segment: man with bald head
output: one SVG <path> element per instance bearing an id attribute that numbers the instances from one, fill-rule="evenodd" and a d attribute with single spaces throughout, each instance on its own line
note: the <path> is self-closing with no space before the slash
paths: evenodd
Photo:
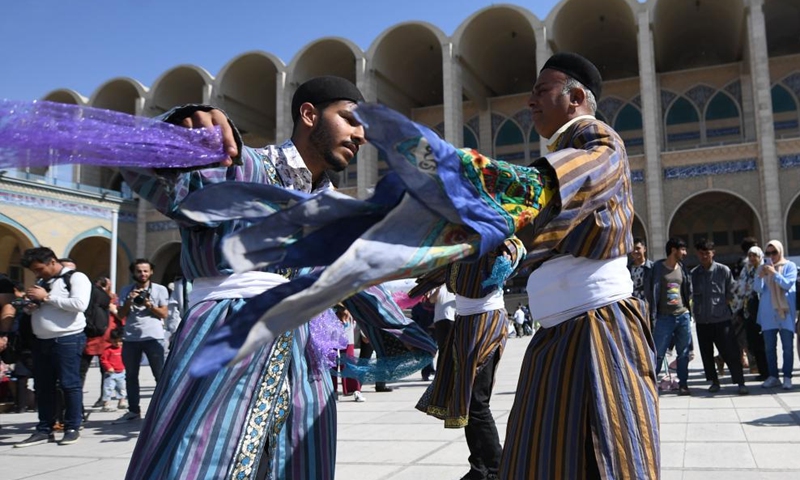
<path id="1" fill-rule="evenodd" d="M 299 86 L 292 100 L 293 134 L 285 143 L 258 148 L 242 147 L 240 136 L 223 112 L 205 105 L 190 105 L 174 109 L 163 116 L 166 121 L 192 128 L 219 126 L 230 159 L 218 166 L 194 171 L 158 170 L 123 170 L 124 179 L 137 193 L 179 224 L 182 242 L 181 268 L 184 277 L 193 282 L 187 310 L 174 336 L 171 351 L 147 413 L 128 471 L 128 479 L 224 479 L 249 478 L 334 480 L 336 429 L 335 400 L 331 377 L 314 356 L 313 339 L 308 323 L 284 334 L 236 366 L 197 379 L 189 375 L 189 366 L 216 327 L 223 325 L 253 297 L 288 280 L 292 273 L 285 269 L 273 268 L 236 275 L 223 255 L 219 240 L 252 224 L 242 220 L 202 223 L 187 218 L 177 210 L 186 196 L 209 185 L 224 182 L 257 182 L 310 193 L 333 188 L 327 171 L 343 171 L 365 141 L 363 127 L 355 121 L 353 111 L 363 94 L 349 80 L 327 75 L 312 79 Z"/>
<path id="2" fill-rule="evenodd" d="M 627 255 L 634 249 L 631 228 L 633 209 L 629 165 L 623 141 L 614 130 L 594 117 L 603 82 L 598 70 L 590 61 L 574 53 L 557 53 L 546 62 L 537 79 L 528 102 L 536 131 L 547 140 L 548 155 L 533 162 L 532 167 L 555 180 L 557 190 L 555 199 L 526 235 L 525 229 L 517 233 L 530 252 L 524 263 L 533 269 L 527 284 L 531 314 L 542 326 L 531 341 L 524 358 L 516 396 L 509 420 L 499 478 L 510 480 L 557 478 L 650 479 L 659 476 L 659 443 L 653 343 L 644 302 L 632 296 L 633 286 L 627 267 Z"/>

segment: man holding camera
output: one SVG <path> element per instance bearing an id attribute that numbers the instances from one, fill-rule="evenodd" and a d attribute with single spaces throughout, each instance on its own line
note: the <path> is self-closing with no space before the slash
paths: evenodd
<path id="1" fill-rule="evenodd" d="M 126 373 L 126 387 L 128 395 L 128 411 L 117 422 L 121 423 L 141 419 L 140 404 L 139 370 L 142 354 L 146 355 L 156 383 L 160 380 L 165 358 L 164 340 L 165 336 L 164 321 L 168 312 L 168 292 L 165 286 L 149 281 L 154 271 L 154 266 L 149 260 L 140 258 L 135 260 L 129 267 L 135 282 L 123 288 L 119 297 L 120 304 L 118 316 L 126 318 L 123 337 L 122 358 Z"/>
<path id="2" fill-rule="evenodd" d="M 44 246 L 25 250 L 20 263 L 34 273 L 38 279 L 36 284 L 26 290 L 25 300 L 20 300 L 20 306 L 30 313 L 33 332 L 36 338 L 33 349 L 35 369 L 34 375 L 38 404 L 38 421 L 35 434 L 14 446 L 19 448 L 54 442 L 53 427 L 56 416 L 56 385 L 58 381 L 63 392 L 65 405 L 64 426 L 64 435 L 58 443 L 63 446 L 78 442 L 82 415 L 82 386 L 80 378 L 80 362 L 86 339 L 84 332 L 86 324 L 84 312 L 89 304 L 91 295 L 91 281 L 80 272 L 65 276 L 71 269 L 60 264 L 52 250 Z"/>

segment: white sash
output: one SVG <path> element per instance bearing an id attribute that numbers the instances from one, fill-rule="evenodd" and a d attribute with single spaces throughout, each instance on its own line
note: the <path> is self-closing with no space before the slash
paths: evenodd
<path id="1" fill-rule="evenodd" d="M 632 295 L 633 285 L 627 266 L 627 259 L 623 257 L 607 260 L 596 260 L 568 255 L 564 255 L 547 261 L 530 275 L 527 285 L 529 305 L 533 318 L 546 328 L 555 326 L 569 319 L 594 309 L 609 305 Z"/>
<path id="2" fill-rule="evenodd" d="M 238 298 L 252 298 L 276 286 L 290 281 L 283 276 L 273 273 L 254 271 L 240 272 L 229 275 L 213 277 L 203 277 L 194 279 L 188 301 L 189 309 L 201 302 L 209 300 L 218 300 Z"/>
<path id="3" fill-rule="evenodd" d="M 456 312 L 457 315 L 462 316 L 473 315 L 500 309 L 505 308 L 504 298 L 502 289 L 496 289 L 494 292 L 482 298 L 474 299 L 455 294 Z"/>

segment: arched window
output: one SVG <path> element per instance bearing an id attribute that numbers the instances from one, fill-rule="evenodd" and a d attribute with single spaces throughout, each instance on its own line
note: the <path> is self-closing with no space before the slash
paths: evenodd
<path id="1" fill-rule="evenodd" d="M 780 84 L 775 84 L 771 90 L 774 127 L 776 131 L 780 131 L 781 135 L 791 134 L 791 130 L 798 130 L 798 108 L 796 100 L 790 91 Z"/>
<path id="2" fill-rule="evenodd" d="M 706 138 L 710 141 L 735 141 L 741 139 L 740 111 L 736 103 L 730 96 L 722 92 L 717 92 L 708 103 L 705 115 L 705 120 Z"/>
<path id="3" fill-rule="evenodd" d="M 707 121 L 735 118 L 739 118 L 739 111 L 734 101 L 727 95 L 719 91 L 711 100 L 708 104 L 705 117 Z"/>
<path id="4" fill-rule="evenodd" d="M 781 85 L 776 85 L 771 88 L 772 105 L 773 113 L 793 112 L 797 110 L 797 105 L 791 93 Z"/>
<path id="5" fill-rule="evenodd" d="M 614 130 L 619 132 L 623 131 L 642 130 L 643 126 L 641 113 L 637 108 L 630 104 L 627 104 L 622 108 L 618 114 L 614 124 Z"/>
<path id="6" fill-rule="evenodd" d="M 692 148 L 696 146 L 701 137 L 700 132 L 700 116 L 695 106 L 688 100 L 684 97 L 677 97 L 668 110 L 666 116 L 666 146 L 670 148 Z"/>
<path id="7" fill-rule="evenodd" d="M 509 119 L 508 118 L 501 126 L 497 134 L 495 145 L 499 147 L 506 146 L 524 144 L 524 137 L 521 130 L 516 123 Z"/>
<path id="8" fill-rule="evenodd" d="M 466 148 L 478 149 L 479 147 L 476 135 L 475 135 L 470 127 L 464 126 L 463 129 L 463 146 Z"/>
<path id="9" fill-rule="evenodd" d="M 666 123 L 668 125 L 676 125 L 690 123 L 695 123 L 699 122 L 699 116 L 695 107 L 686 99 L 682 97 L 678 97 L 671 106 L 667 114 Z"/>
<path id="10" fill-rule="evenodd" d="M 525 148 L 525 139 L 521 129 L 516 122 L 511 119 L 506 119 L 501 125 L 496 135 L 494 153 L 496 158 L 511 162 L 524 162 L 526 157 Z"/>

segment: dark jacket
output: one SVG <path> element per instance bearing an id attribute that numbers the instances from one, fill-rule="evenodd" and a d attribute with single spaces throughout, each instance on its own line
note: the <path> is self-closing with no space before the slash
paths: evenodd
<path id="1" fill-rule="evenodd" d="M 658 314 L 658 305 L 660 297 L 661 276 L 665 274 L 665 268 L 664 263 L 665 259 L 661 259 L 653 264 L 651 280 L 652 288 L 650 289 L 651 295 L 647 300 L 649 304 L 651 319 L 655 321 Z M 682 301 L 684 305 L 689 311 L 690 315 L 692 314 L 692 286 L 690 274 L 680 262 L 676 267 L 681 269 L 682 274 L 681 295 Z"/>
<path id="2" fill-rule="evenodd" d="M 719 323 L 732 319 L 730 304 L 733 296 L 733 278 L 730 270 L 727 266 L 713 261 L 710 267 L 707 271 L 701 264 L 694 268 L 691 273 L 692 282 L 694 314 L 695 321 L 699 324 Z"/>

